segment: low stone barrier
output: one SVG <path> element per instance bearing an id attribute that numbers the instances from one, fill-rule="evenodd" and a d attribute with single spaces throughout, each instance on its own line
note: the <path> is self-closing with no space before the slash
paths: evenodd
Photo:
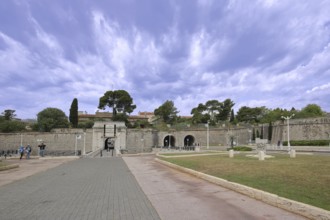
<path id="1" fill-rule="evenodd" d="M 183 172 L 188 173 L 195 176 L 226 188 L 240 193 L 250 197 L 264 202 L 271 205 L 294 213 L 311 219 L 322 220 L 330 220 L 330 211 L 325 210 L 320 208 L 281 197 L 275 194 L 270 193 L 266 192 L 236 183 L 232 182 L 216 177 L 196 171 L 191 169 L 185 168 L 169 162 L 161 160 L 156 157 L 156 161 L 165 165 Z"/>

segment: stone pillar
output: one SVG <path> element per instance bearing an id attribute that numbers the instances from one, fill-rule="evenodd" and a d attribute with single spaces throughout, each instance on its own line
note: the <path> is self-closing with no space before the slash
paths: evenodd
<path id="1" fill-rule="evenodd" d="M 296 152 L 293 148 L 291 151 L 290 149 L 290 158 L 295 158 L 296 156 Z"/>
<path id="2" fill-rule="evenodd" d="M 258 156 L 259 160 L 265 160 L 265 155 L 264 151 L 259 151 Z"/>
<path id="3" fill-rule="evenodd" d="M 234 150 L 229 150 L 229 157 L 232 158 L 234 157 Z"/>

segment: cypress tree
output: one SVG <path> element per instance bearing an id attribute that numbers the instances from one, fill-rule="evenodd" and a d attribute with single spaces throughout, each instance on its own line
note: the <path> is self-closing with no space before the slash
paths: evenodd
<path id="1" fill-rule="evenodd" d="M 77 128 L 78 126 L 78 102 L 77 98 L 74 98 L 71 105 L 70 111 L 69 120 L 71 123 L 73 127 L 73 128 Z"/>
<path id="2" fill-rule="evenodd" d="M 272 122 L 269 122 L 268 135 L 268 140 L 271 141 L 272 139 L 272 133 L 273 127 Z"/>
<path id="3" fill-rule="evenodd" d="M 230 116 L 230 122 L 234 122 L 235 118 L 234 114 L 234 110 L 232 108 Z"/>
<path id="4" fill-rule="evenodd" d="M 255 127 L 254 129 L 253 127 L 252 136 L 252 141 L 255 141 L 256 137 Z"/>

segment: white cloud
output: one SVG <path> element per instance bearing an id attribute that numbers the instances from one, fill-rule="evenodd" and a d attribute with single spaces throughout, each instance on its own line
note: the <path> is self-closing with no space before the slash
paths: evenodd
<path id="1" fill-rule="evenodd" d="M 328 84 L 325 84 L 318 86 L 312 88 L 311 90 L 307 90 L 307 93 L 312 93 L 317 91 L 328 90 L 329 90 L 329 95 L 330 93 L 330 83 L 326 83 Z"/>

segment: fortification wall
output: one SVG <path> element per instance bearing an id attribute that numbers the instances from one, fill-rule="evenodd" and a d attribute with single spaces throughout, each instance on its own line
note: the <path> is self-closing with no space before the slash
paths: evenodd
<path id="1" fill-rule="evenodd" d="M 74 152 L 77 142 L 77 150 L 83 151 L 84 147 L 86 152 L 92 151 L 91 147 L 92 145 L 92 130 L 88 130 L 84 131 L 81 129 L 58 129 L 53 132 L 37 132 L 15 133 L 0 133 L 0 150 L 17 150 L 22 143 L 25 147 L 29 143 L 32 147 L 32 155 L 36 155 L 38 152 L 38 145 L 43 141 L 46 145 L 46 151 L 50 152 L 61 151 L 69 151 Z M 77 135 L 80 135 L 80 138 L 76 140 Z"/>
<path id="2" fill-rule="evenodd" d="M 197 143 L 201 146 L 207 146 L 207 136 L 209 136 L 209 146 L 226 146 L 230 145 L 230 139 L 233 138 L 237 145 L 244 145 L 249 143 L 252 137 L 251 128 L 214 128 L 210 127 L 209 132 L 207 128 L 177 130 L 162 131 L 158 131 L 150 129 L 127 129 L 118 124 L 117 131 L 116 149 L 125 149 L 130 153 L 151 152 L 153 147 L 161 147 L 165 145 L 165 138 L 170 135 L 174 140 L 174 146 L 178 147 L 182 147 L 186 145 L 187 138 L 193 139 L 192 143 Z M 70 151 L 74 152 L 76 143 L 76 136 L 80 135 L 81 139 L 77 139 L 77 150 L 83 151 L 84 147 L 87 153 L 104 146 L 103 127 L 103 123 L 99 130 L 95 129 L 57 129 L 52 132 L 0 133 L 0 150 L 17 150 L 21 143 L 25 146 L 29 143 L 33 148 L 32 154 L 37 154 L 37 147 L 42 140 L 47 146 L 45 150 L 52 151 Z M 330 140 L 330 117 L 325 118 L 317 118 L 300 120 L 294 119 L 290 119 L 290 140 Z M 287 141 L 287 126 L 286 122 L 279 121 L 273 124 L 272 139 L 271 144 L 276 145 L 278 141 Z M 256 129 L 264 129 L 264 137 L 267 138 L 268 129 L 268 125 L 259 125 Z"/>

